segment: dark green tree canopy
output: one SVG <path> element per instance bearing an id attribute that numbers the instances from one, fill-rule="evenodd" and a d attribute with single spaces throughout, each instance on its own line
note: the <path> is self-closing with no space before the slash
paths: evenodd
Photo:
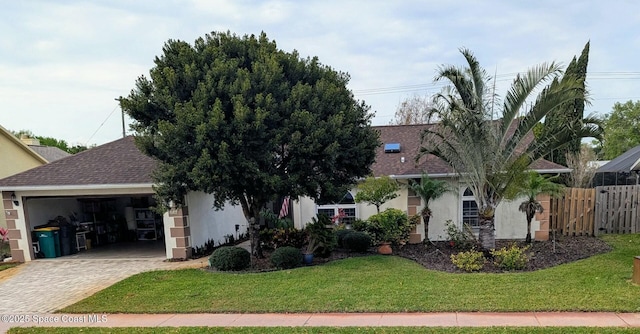
<path id="1" fill-rule="evenodd" d="M 277 48 L 275 41 L 270 41 L 265 34 L 240 37 L 234 34 L 214 32 L 198 39 L 193 44 L 171 39 L 163 46 L 163 54 L 155 59 L 155 65 L 150 71 L 150 78 L 140 77 L 129 96 L 120 100 L 121 106 L 135 121 L 132 127 L 137 133 L 137 143 L 145 153 L 158 159 L 161 163 L 154 176 L 157 185 L 156 192 L 159 197 L 180 204 L 188 191 L 202 191 L 215 195 L 215 207 L 220 208 L 228 201 L 241 204 L 247 218 L 256 217 L 264 204 L 280 195 L 309 196 L 321 202 L 330 202 L 340 198 L 356 179 L 369 174 L 379 142 L 378 133 L 370 126 L 371 116 L 368 106 L 355 100 L 352 93 L 346 88 L 350 76 L 319 63 L 317 58 L 301 58 L 297 52 L 285 52 Z"/>
<path id="2" fill-rule="evenodd" d="M 569 139 L 564 145 L 560 145 L 545 156 L 545 159 L 567 166 L 566 158 L 567 154 L 580 154 L 581 138 L 578 134 L 585 128 L 589 128 L 593 132 L 597 139 L 601 139 L 602 132 L 601 123 L 595 118 L 590 116 L 584 117 L 585 104 L 588 103 L 586 85 L 586 78 L 589 54 L 590 42 L 587 42 L 579 58 L 574 57 L 567 67 L 561 80 L 566 81 L 576 81 L 585 93 L 579 98 L 566 102 L 560 107 L 550 112 L 545 118 L 544 125 L 539 127 L 540 131 L 535 131 L 537 139 L 552 137 L 557 133 L 569 129 L 571 134 Z"/>
<path id="3" fill-rule="evenodd" d="M 602 145 L 602 154 L 604 159 L 613 159 L 630 149 L 640 144 L 640 100 L 635 102 L 631 100 L 622 103 L 616 102 L 612 108 L 612 112 L 606 115 L 603 120 L 604 130 L 604 137 Z"/>

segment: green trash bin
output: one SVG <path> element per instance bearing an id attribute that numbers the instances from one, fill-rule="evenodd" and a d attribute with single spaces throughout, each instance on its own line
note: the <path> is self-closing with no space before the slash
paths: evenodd
<path id="1" fill-rule="evenodd" d="M 41 250 L 44 254 L 45 258 L 54 258 L 60 256 L 59 230 L 59 228 L 55 227 L 50 227 L 46 228 L 35 229 L 36 235 L 37 235 Z"/>

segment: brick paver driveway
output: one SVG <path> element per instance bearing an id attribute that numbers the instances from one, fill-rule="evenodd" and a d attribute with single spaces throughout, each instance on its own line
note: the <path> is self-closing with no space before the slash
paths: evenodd
<path id="1" fill-rule="evenodd" d="M 81 300 L 125 278 L 141 272 L 160 269 L 175 269 L 183 267 L 201 267 L 203 263 L 198 261 L 178 262 L 162 262 L 165 258 L 161 256 L 152 258 L 134 258 L 112 259 L 88 258 L 63 258 L 37 260 L 23 264 L 16 268 L 8 269 L 16 272 L 3 275 L 8 277 L 0 278 L 0 314 L 37 313 L 45 313 L 52 312 Z"/>

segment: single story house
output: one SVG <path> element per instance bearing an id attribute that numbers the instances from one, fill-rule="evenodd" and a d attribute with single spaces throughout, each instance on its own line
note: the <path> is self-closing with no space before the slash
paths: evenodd
<path id="1" fill-rule="evenodd" d="M 429 204 L 433 214 L 430 221 L 429 240 L 446 240 L 446 222 L 449 220 L 461 227 L 464 222 L 474 227 L 478 227 L 477 206 L 470 190 L 460 182 L 457 176 L 445 162 L 432 155 L 424 156 L 418 163 L 414 162 L 420 147 L 420 135 L 427 125 L 390 125 L 374 127 L 380 132 L 380 138 L 383 145 L 377 149 L 375 162 L 371 168 L 375 177 L 387 175 L 405 185 L 412 179 L 418 182 L 424 170 L 431 178 L 446 180 L 455 191 L 447 194 Z M 296 227 L 302 227 L 320 212 L 334 217 L 341 208 L 348 219 L 360 218 L 365 219 L 377 212 L 375 206 L 364 203 L 355 203 L 354 199 L 358 190 L 355 188 L 350 191 L 337 203 L 329 205 L 317 205 L 312 199 L 304 197 L 292 203 L 293 219 Z M 521 201 L 517 200 L 511 202 L 503 201 L 496 210 L 496 239 L 523 239 L 526 235 L 526 219 L 524 214 L 517 209 Z M 386 203 L 381 207 L 381 211 L 387 208 L 395 208 L 403 210 L 410 215 L 418 214 L 422 208 L 421 198 L 403 186 L 398 197 Z M 532 164 L 531 169 L 547 174 L 569 173 L 568 168 L 546 160 L 538 160 Z M 532 224 L 532 232 L 537 240 L 548 240 L 548 217 L 543 214 L 536 217 Z M 420 224 L 412 233 L 410 242 L 417 243 L 424 239 L 424 227 Z M 542 203 L 549 212 L 548 199 L 542 199 Z"/>
<path id="2" fill-rule="evenodd" d="M 245 233 L 246 225 L 241 223 L 246 221 L 240 207 L 228 205 L 222 210 L 212 210 L 212 196 L 199 192 L 188 193 L 186 200 L 186 206 L 160 215 L 153 209 L 156 205 L 151 174 L 157 164 L 155 160 L 143 154 L 135 145 L 133 137 L 129 136 L 5 178 L 0 180 L 0 189 L 4 206 L 3 215 L 6 219 L 9 232 L 12 259 L 22 262 L 34 260 L 36 256 L 34 244 L 38 242 L 32 233 L 35 227 L 49 224 L 51 220 L 63 220 L 77 227 L 77 231 L 94 246 L 109 244 L 117 247 L 118 243 L 133 242 L 164 242 L 167 258 L 190 258 L 192 247 L 202 245 L 211 240 L 218 244 L 224 241 L 224 236 Z"/>

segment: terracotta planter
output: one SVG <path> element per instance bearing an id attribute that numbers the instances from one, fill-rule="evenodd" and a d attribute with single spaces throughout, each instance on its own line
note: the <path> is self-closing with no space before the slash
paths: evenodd
<path id="1" fill-rule="evenodd" d="M 388 255 L 392 254 L 392 249 L 390 243 L 383 243 L 379 246 L 378 251 L 379 254 Z"/>

